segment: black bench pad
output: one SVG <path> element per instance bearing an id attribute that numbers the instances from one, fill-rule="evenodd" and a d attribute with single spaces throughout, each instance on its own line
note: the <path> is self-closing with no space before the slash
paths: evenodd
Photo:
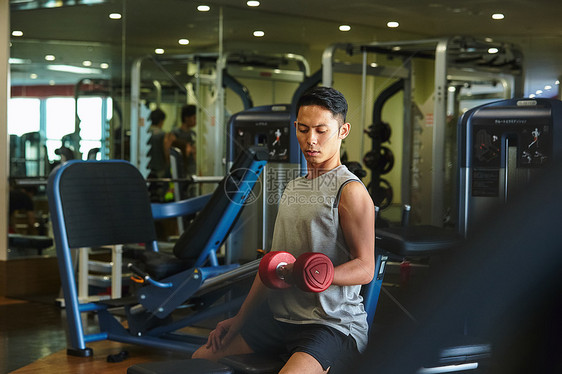
<path id="1" fill-rule="evenodd" d="M 427 225 L 420 225 L 418 226 L 397 227 L 379 228 L 376 229 L 376 247 L 380 249 L 397 255 L 406 257 L 417 256 L 425 256 L 435 254 L 438 252 L 453 249 L 460 244 L 462 240 L 462 236 L 456 232 L 435 226 Z"/>
<path id="2" fill-rule="evenodd" d="M 150 362 L 133 365 L 127 369 L 127 374 L 191 374 L 195 373 L 206 374 L 231 374 L 235 373 L 232 369 L 222 364 L 202 359 L 187 359 L 183 360 L 175 360 Z"/>

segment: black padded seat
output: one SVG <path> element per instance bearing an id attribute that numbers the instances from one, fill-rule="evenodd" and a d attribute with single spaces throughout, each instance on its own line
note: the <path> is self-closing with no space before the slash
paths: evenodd
<path id="1" fill-rule="evenodd" d="M 202 359 L 186 359 L 184 360 L 175 360 L 163 361 L 149 362 L 133 365 L 127 369 L 127 374 L 192 374 L 196 373 L 215 374 L 231 374 L 235 373 L 232 369 L 222 364 Z"/>
<path id="2" fill-rule="evenodd" d="M 481 363 L 486 362 L 486 360 L 490 359 L 492 352 L 491 344 L 480 339 L 479 338 L 467 335 L 457 335 L 449 337 L 442 348 L 440 348 L 434 357 L 423 366 L 427 367 L 434 367 L 448 365 L 462 365 L 476 362 Z"/>
<path id="3" fill-rule="evenodd" d="M 37 250 L 40 255 L 43 250 L 52 246 L 53 244 L 53 239 L 49 237 L 45 236 L 29 235 L 13 234 L 9 234 L 8 237 L 9 241 L 8 245 L 10 249 L 14 250 L 21 249 L 33 249 Z"/>
<path id="4" fill-rule="evenodd" d="M 463 239 L 461 235 L 453 231 L 435 226 L 427 225 L 420 225 L 418 226 L 392 227 L 376 229 L 376 247 L 394 254 L 405 257 L 433 255 L 441 251 L 451 250 L 460 244 Z"/>
<path id="5" fill-rule="evenodd" d="M 249 354 L 244 354 L 229 356 L 220 359 L 219 362 L 224 364 L 234 369 L 236 374 L 271 374 L 278 373 L 285 364 L 285 362 L 278 356 L 264 355 L 253 353 Z"/>
<path id="6" fill-rule="evenodd" d="M 179 259 L 173 255 L 161 252 L 143 251 L 138 256 L 138 260 L 135 264 L 141 269 L 150 275 L 154 280 L 160 280 L 180 272 L 193 266 L 195 259 Z"/>

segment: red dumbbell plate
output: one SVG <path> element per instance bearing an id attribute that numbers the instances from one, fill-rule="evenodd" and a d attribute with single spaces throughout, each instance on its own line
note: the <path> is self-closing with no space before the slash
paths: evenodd
<path id="1" fill-rule="evenodd" d="M 269 288 L 281 289 L 290 287 L 291 285 L 284 280 L 280 278 L 277 269 L 280 264 L 289 264 L 295 262 L 295 257 L 290 253 L 282 251 L 271 251 L 262 258 L 260 262 L 258 271 L 261 281 Z"/>
<path id="2" fill-rule="evenodd" d="M 295 284 L 302 290 L 310 292 L 322 292 L 330 286 L 333 280 L 334 274 L 334 268 L 330 258 L 322 253 L 309 252 L 299 256 L 295 262 L 293 269 Z"/>

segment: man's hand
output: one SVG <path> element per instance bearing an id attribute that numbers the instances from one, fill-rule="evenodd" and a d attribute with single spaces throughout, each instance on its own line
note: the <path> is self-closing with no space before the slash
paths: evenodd
<path id="1" fill-rule="evenodd" d="M 213 353 L 215 353 L 220 350 L 224 348 L 229 344 L 232 339 L 240 330 L 242 326 L 242 322 L 235 315 L 235 317 L 228 319 L 218 323 L 215 329 L 210 334 L 206 346 L 207 348 L 211 348 Z"/>

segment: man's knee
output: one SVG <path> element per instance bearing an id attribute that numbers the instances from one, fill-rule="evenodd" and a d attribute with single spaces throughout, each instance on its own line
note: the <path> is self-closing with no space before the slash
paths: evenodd
<path id="1" fill-rule="evenodd" d="M 192 358 L 197 359 L 211 359 L 211 355 L 212 353 L 211 349 L 210 349 L 205 346 L 202 346 L 198 349 L 192 354 Z"/>

